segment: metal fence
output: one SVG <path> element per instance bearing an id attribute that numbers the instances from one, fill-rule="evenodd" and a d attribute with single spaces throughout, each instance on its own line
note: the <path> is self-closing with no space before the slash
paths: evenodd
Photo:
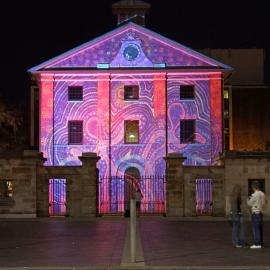
<path id="1" fill-rule="evenodd" d="M 49 215 L 52 216 L 65 216 L 66 214 L 66 179 L 49 179 Z"/>
<path id="2" fill-rule="evenodd" d="M 200 178 L 202 179 L 196 179 L 196 209 L 197 215 L 211 215 L 212 213 L 212 201 L 213 203 L 212 194 L 212 179 L 204 178 Z"/>
<path id="3" fill-rule="evenodd" d="M 137 190 L 140 189 L 142 195 L 140 211 L 143 214 L 164 214 L 166 211 L 166 202 L 165 193 L 166 187 L 165 176 L 158 176 L 141 176 L 138 178 L 127 176 L 100 176 L 98 183 L 98 208 L 99 214 L 123 214 L 129 210 L 130 206 L 130 200 L 134 195 Z"/>

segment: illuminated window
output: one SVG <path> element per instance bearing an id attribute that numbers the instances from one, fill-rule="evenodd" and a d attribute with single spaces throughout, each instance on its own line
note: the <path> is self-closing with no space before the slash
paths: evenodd
<path id="1" fill-rule="evenodd" d="M 68 100 L 71 101 L 82 101 L 83 99 L 83 87 L 81 86 L 69 86 L 68 89 Z"/>
<path id="2" fill-rule="evenodd" d="M 194 99 L 195 93 L 194 89 L 194 85 L 181 85 L 180 88 L 180 99 L 185 100 Z"/>
<path id="3" fill-rule="evenodd" d="M 128 144 L 138 144 L 139 142 L 139 121 L 137 120 L 132 121 L 128 120 L 124 122 L 125 130 L 125 143 Z"/>
<path id="4" fill-rule="evenodd" d="M 124 86 L 124 99 L 127 100 L 138 100 L 139 98 L 139 86 L 135 85 L 131 86 Z"/>
<path id="5" fill-rule="evenodd" d="M 83 122 L 81 121 L 69 121 L 68 124 L 68 143 L 71 144 L 82 144 L 83 142 Z"/>
<path id="6" fill-rule="evenodd" d="M 195 120 L 181 120 L 180 123 L 180 139 L 181 143 L 194 143 L 195 141 Z"/>
<path id="7" fill-rule="evenodd" d="M 229 93 L 228 89 L 224 89 L 224 99 L 229 99 Z"/>
<path id="8" fill-rule="evenodd" d="M 12 182 L 7 180 L 0 180 L 0 198 L 12 198 L 13 195 Z"/>

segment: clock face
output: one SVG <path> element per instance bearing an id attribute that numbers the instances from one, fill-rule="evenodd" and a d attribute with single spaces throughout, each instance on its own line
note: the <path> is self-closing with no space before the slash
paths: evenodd
<path id="1" fill-rule="evenodd" d="M 140 50 L 138 46 L 134 44 L 131 44 L 129 45 L 125 48 L 123 53 L 125 58 L 129 61 L 133 61 L 134 60 L 139 56 L 140 52 Z"/>

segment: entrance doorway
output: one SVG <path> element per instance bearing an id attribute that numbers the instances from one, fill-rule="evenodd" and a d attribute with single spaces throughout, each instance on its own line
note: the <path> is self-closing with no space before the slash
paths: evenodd
<path id="1" fill-rule="evenodd" d="M 138 169 L 134 167 L 128 167 L 130 168 L 126 169 L 124 176 L 124 193 L 125 211 L 125 215 L 129 215 L 130 205 L 130 201 L 132 197 L 133 197 L 135 192 L 139 186 L 140 183 L 139 182 L 141 177 Z"/>
<path id="2" fill-rule="evenodd" d="M 49 179 L 49 215 L 52 216 L 65 216 L 66 214 L 66 179 Z"/>

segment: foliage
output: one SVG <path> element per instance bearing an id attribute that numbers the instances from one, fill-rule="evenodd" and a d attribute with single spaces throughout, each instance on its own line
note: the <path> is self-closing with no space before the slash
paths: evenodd
<path id="1" fill-rule="evenodd" d="M 21 142 L 22 138 L 18 138 L 18 134 L 22 125 L 23 116 L 22 118 L 22 112 L 20 111 L 16 108 L 6 104 L 2 101 L 0 99 L 0 149 L 13 149 L 17 147 Z"/>

